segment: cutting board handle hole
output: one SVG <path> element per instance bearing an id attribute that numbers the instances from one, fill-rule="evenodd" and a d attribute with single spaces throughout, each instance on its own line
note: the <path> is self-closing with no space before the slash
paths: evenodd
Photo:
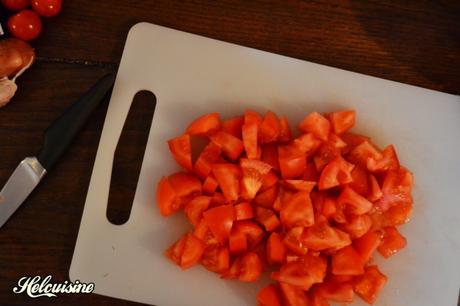
<path id="1" fill-rule="evenodd" d="M 136 93 L 134 97 L 115 151 L 107 209 L 106 215 L 109 222 L 115 225 L 121 225 L 127 222 L 130 216 L 143 159 L 156 104 L 156 96 L 150 91 L 143 90 Z"/>

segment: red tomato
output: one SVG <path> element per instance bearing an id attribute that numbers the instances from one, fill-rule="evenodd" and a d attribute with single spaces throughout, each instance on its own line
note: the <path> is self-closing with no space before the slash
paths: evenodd
<path id="1" fill-rule="evenodd" d="M 365 215 L 361 215 L 353 216 L 351 217 L 349 222 L 341 225 L 340 226 L 339 228 L 348 233 L 352 239 L 355 239 L 360 237 L 367 233 L 370 229 L 372 225 L 372 220 L 368 215 L 364 214 Z"/>
<path id="2" fill-rule="evenodd" d="M 276 200 L 278 193 L 278 188 L 276 185 L 257 194 L 253 201 L 253 204 L 264 207 L 269 208 L 273 208 L 275 200 Z"/>
<path id="3" fill-rule="evenodd" d="M 221 148 L 223 152 L 231 161 L 235 161 L 241 154 L 244 148 L 241 140 L 234 136 L 224 132 L 220 131 L 215 133 L 210 136 L 211 141 L 213 142 Z"/>
<path id="4" fill-rule="evenodd" d="M 191 147 L 190 136 L 186 134 L 183 135 L 168 141 L 168 145 L 171 152 L 174 158 L 179 165 L 186 169 L 191 171 L 193 170 L 192 163 Z"/>
<path id="5" fill-rule="evenodd" d="M 308 134 L 304 134 L 293 140 L 292 144 L 295 147 L 301 152 L 310 156 L 321 146 L 322 142 L 322 141 L 317 138 L 311 133 L 306 133 Z"/>
<path id="6" fill-rule="evenodd" d="M 400 165 L 399 160 L 397 156 L 396 151 L 393 145 L 389 145 L 383 150 L 381 159 L 368 158 L 367 161 L 367 167 L 370 171 L 375 172 L 381 172 L 386 171 L 392 169 L 399 169 Z"/>
<path id="7" fill-rule="evenodd" d="M 330 305 L 325 298 L 322 297 L 317 294 L 313 293 L 310 298 L 310 302 L 309 306 L 330 306 Z"/>
<path id="8" fill-rule="evenodd" d="M 277 139 L 281 142 L 288 142 L 291 140 L 292 136 L 292 132 L 287 118 L 286 117 L 282 117 L 281 119 L 280 117 L 280 132 L 279 139 Z"/>
<path id="9" fill-rule="evenodd" d="M 240 269 L 238 279 L 244 282 L 253 282 L 259 280 L 262 274 L 262 263 L 258 255 L 252 252 L 249 252 L 242 256 L 240 264 Z"/>
<path id="10" fill-rule="evenodd" d="M 260 125 L 259 135 L 258 136 L 261 144 L 267 143 L 274 142 L 278 140 L 281 130 L 281 125 L 277 115 L 270 111 L 268 111 Z"/>
<path id="11" fill-rule="evenodd" d="M 222 121 L 221 126 L 222 131 L 230 134 L 240 139 L 242 139 L 242 127 L 244 123 L 244 117 L 242 116 L 237 116 L 239 117 L 235 117 Z"/>
<path id="12" fill-rule="evenodd" d="M 202 217 L 202 213 L 207 210 L 210 205 L 211 199 L 211 197 L 205 196 L 198 196 L 194 198 L 184 207 L 184 211 L 191 224 L 195 226 L 198 224 Z"/>
<path id="13" fill-rule="evenodd" d="M 190 233 L 188 233 L 179 240 L 166 251 L 166 256 L 172 260 L 172 261 L 181 266 L 182 269 L 187 269 L 199 262 L 206 247 L 205 243 L 203 242 L 194 235 Z"/>
<path id="14" fill-rule="evenodd" d="M 267 241 L 266 248 L 267 246 L 267 259 L 269 263 L 273 264 L 278 263 L 282 263 L 285 261 L 287 249 L 283 242 L 281 237 L 280 234 L 273 232 L 270 236 Z"/>
<path id="15" fill-rule="evenodd" d="M 385 222 L 384 226 L 396 226 L 404 224 L 408 222 L 411 216 L 413 208 L 413 206 L 412 202 L 409 202 L 405 203 L 398 203 L 398 204 L 391 207 L 384 213 Z"/>
<path id="16" fill-rule="evenodd" d="M 371 258 L 373 254 L 382 241 L 382 233 L 378 231 L 373 231 L 367 233 L 353 242 L 353 245 L 355 249 L 361 257 L 363 259 L 364 263 L 367 263 Z"/>
<path id="17" fill-rule="evenodd" d="M 384 230 L 384 236 L 382 241 L 378 248 L 379 253 L 386 258 L 389 258 L 402 249 L 408 244 L 404 236 L 401 235 L 398 230 L 394 227 L 386 227 L 382 230 Z"/>
<path id="18" fill-rule="evenodd" d="M 370 174 L 369 173 L 368 180 L 370 186 L 369 191 L 367 198 L 370 200 L 368 201 L 374 202 L 380 199 L 383 195 L 383 194 L 380 187 L 378 182 L 374 175 Z"/>
<path id="19" fill-rule="evenodd" d="M 265 208 L 261 207 L 257 207 L 255 208 L 256 214 L 255 220 L 264 226 L 267 232 L 271 232 L 275 230 L 281 225 L 279 220 L 276 214 L 270 209 Z"/>
<path id="20" fill-rule="evenodd" d="M 172 245 L 165 251 L 165 256 L 167 257 L 176 264 L 180 265 L 182 255 L 184 252 L 185 244 L 187 239 L 187 235 L 184 235 L 177 241 Z"/>
<path id="21" fill-rule="evenodd" d="M 241 221 L 237 221 L 234 223 L 234 227 L 246 235 L 248 241 L 248 245 L 250 249 L 254 248 L 257 244 L 261 242 L 264 237 L 264 232 L 262 228 L 258 226 L 255 222 L 248 220 L 243 220 Z"/>
<path id="22" fill-rule="evenodd" d="M 337 201 L 337 205 L 343 205 L 345 212 L 355 215 L 361 215 L 369 212 L 373 208 L 373 204 L 367 200 L 367 199 L 360 195 L 351 188 L 347 186 L 342 191 Z"/>
<path id="23" fill-rule="evenodd" d="M 249 202 L 243 202 L 234 206 L 235 212 L 236 220 L 243 220 L 250 219 L 254 217 L 254 214 L 252 206 Z"/>
<path id="24" fill-rule="evenodd" d="M 180 209 L 180 203 L 177 198 L 176 194 L 169 181 L 168 177 L 163 177 L 158 184 L 156 193 L 157 201 L 160 211 L 163 216 L 168 216 L 173 214 Z"/>
<path id="25" fill-rule="evenodd" d="M 349 303 L 353 302 L 353 288 L 350 284 L 346 283 L 340 283 L 334 282 L 328 281 L 330 282 L 325 282 L 317 285 L 315 289 L 315 294 L 317 294 L 325 299 L 341 303 Z"/>
<path id="26" fill-rule="evenodd" d="M 299 126 L 299 130 L 303 132 L 303 133 L 307 133 L 311 132 L 312 133 L 321 140 L 326 141 L 328 138 L 331 129 L 329 121 L 323 116 L 317 112 L 312 112 L 303 119 Z"/>
<path id="27" fill-rule="evenodd" d="M 270 165 L 275 170 L 279 171 L 278 149 L 277 145 L 269 144 L 268 145 L 264 145 L 262 148 L 262 153 L 261 160 L 266 163 Z"/>
<path id="28" fill-rule="evenodd" d="M 306 168 L 306 154 L 301 152 L 301 151 L 292 145 L 278 146 L 278 152 L 280 169 L 283 179 L 292 179 L 301 176 L 304 172 Z"/>
<path id="29" fill-rule="evenodd" d="M 309 306 L 309 303 L 308 298 L 303 290 L 295 286 L 293 286 L 287 283 L 281 282 L 279 284 L 285 304 L 283 305 L 290 306 Z"/>
<path id="30" fill-rule="evenodd" d="M 378 266 L 370 266 L 366 268 L 365 273 L 354 282 L 354 291 L 365 301 L 369 304 L 374 304 L 376 300 L 379 293 L 385 285 L 387 281 L 387 277 L 379 271 Z"/>
<path id="31" fill-rule="evenodd" d="M 283 242 L 285 245 L 289 250 L 297 255 L 304 255 L 308 252 L 308 248 L 304 245 L 302 237 L 304 229 L 303 227 L 294 227 L 289 230 L 286 234 L 284 238 Z"/>
<path id="32" fill-rule="evenodd" d="M 211 195 L 215 192 L 218 186 L 218 183 L 214 176 L 210 175 L 204 180 L 202 188 L 204 194 Z"/>
<path id="33" fill-rule="evenodd" d="M 332 161 L 336 157 L 340 156 L 341 151 L 331 143 L 327 142 L 322 144 L 315 154 L 313 160 L 317 170 L 322 171 L 326 165 Z"/>
<path id="34" fill-rule="evenodd" d="M 332 160 L 323 170 L 319 179 L 318 186 L 320 190 L 330 189 L 330 188 L 338 186 L 344 184 L 351 183 L 353 179 L 351 173 L 354 168 L 354 165 L 349 163 L 341 157 L 338 156 Z"/>
<path id="35" fill-rule="evenodd" d="M 51 17 L 55 16 L 61 11 L 62 5 L 62 0 L 32 0 L 31 3 L 34 10 L 39 14 L 44 17 Z"/>
<path id="36" fill-rule="evenodd" d="M 257 297 L 258 306 L 282 306 L 282 301 L 279 289 L 278 288 L 275 284 L 270 284 L 263 288 L 258 292 Z"/>
<path id="37" fill-rule="evenodd" d="M 202 256 L 201 262 L 205 268 L 213 272 L 218 273 L 222 273 L 228 270 L 230 265 L 230 256 L 229 251 L 227 247 L 219 247 L 218 245 L 214 245 L 205 249 L 205 250 Z"/>
<path id="38" fill-rule="evenodd" d="M 308 181 L 316 181 L 316 183 L 319 179 L 320 173 L 318 172 L 316 167 L 314 163 L 312 162 L 308 162 L 306 166 L 306 168 L 302 176 L 302 179 Z"/>
<path id="39" fill-rule="evenodd" d="M 342 134 L 349 130 L 350 129 L 355 125 L 356 116 L 356 112 L 353 110 L 344 110 L 346 111 L 342 111 L 331 113 L 328 117 L 331 123 L 333 129 L 336 134 Z"/>
<path id="40" fill-rule="evenodd" d="M 341 139 L 347 144 L 347 146 L 344 150 L 344 154 L 349 152 L 355 148 L 357 146 L 366 141 L 369 142 L 372 140 L 369 137 L 357 134 L 347 132 L 341 135 Z"/>
<path id="41" fill-rule="evenodd" d="M 13 11 L 17 11 L 25 9 L 29 6 L 30 0 L 1 0 L 0 2 L 9 10 Z"/>
<path id="42" fill-rule="evenodd" d="M 214 164 L 212 170 L 213 175 L 215 176 L 224 195 L 227 200 L 232 202 L 237 200 L 239 196 L 240 192 L 240 187 L 241 171 L 239 167 L 235 165 L 231 164 Z"/>
<path id="43" fill-rule="evenodd" d="M 42 28 L 42 23 L 40 18 L 37 13 L 31 10 L 23 10 L 18 13 L 14 15 L 9 18 L 7 23 L 8 29 L 13 36 L 22 40 L 29 41 L 35 39 L 40 35 Z"/>
<path id="44" fill-rule="evenodd" d="M 383 194 L 380 200 L 376 204 L 382 211 L 386 211 L 391 207 L 403 203 L 412 203 L 412 199 L 411 194 L 413 183 L 413 179 L 412 174 L 405 169 L 402 168 L 397 170 L 389 170 L 385 176 L 381 189 Z"/>
<path id="45" fill-rule="evenodd" d="M 332 256 L 332 273 L 335 275 L 360 275 L 364 273 L 364 263 L 361 257 L 352 246 L 348 246 L 340 250 Z"/>
<path id="46" fill-rule="evenodd" d="M 195 163 L 194 168 L 195 173 L 202 178 L 208 177 L 212 169 L 212 165 L 216 163 L 221 163 L 222 159 L 220 155 L 221 151 L 220 147 L 212 142 L 210 142 L 203 150 L 200 154 Z"/>
<path id="47" fill-rule="evenodd" d="M 230 234 L 232 228 L 233 222 L 235 219 L 235 214 L 233 206 L 229 205 L 223 205 L 221 206 L 215 207 L 208 210 L 203 213 L 203 217 L 206 223 L 211 231 L 218 240 L 223 243 L 227 240 Z"/>
<path id="48" fill-rule="evenodd" d="M 298 191 L 292 196 L 287 200 L 281 208 L 280 215 L 281 220 L 284 226 L 288 227 L 292 227 L 301 226 L 308 227 L 313 225 L 315 221 L 313 208 L 309 193 L 305 191 Z"/>
<path id="49" fill-rule="evenodd" d="M 355 166 L 352 171 L 351 174 L 353 181 L 349 183 L 349 185 L 352 189 L 358 193 L 363 196 L 366 196 L 369 192 L 369 186 L 368 175 L 366 169 L 360 166 Z"/>
<path id="50" fill-rule="evenodd" d="M 319 251 L 331 248 L 337 248 L 344 247 L 351 244 L 351 240 L 348 234 L 341 231 L 330 226 L 327 222 L 323 221 L 317 221 L 314 225 L 305 229 L 302 234 L 301 240 L 304 246 L 309 249 L 316 251 Z"/>
<path id="51" fill-rule="evenodd" d="M 283 185 L 291 190 L 296 191 L 304 191 L 310 193 L 316 185 L 315 181 L 295 180 L 286 180 L 282 181 Z"/>
<path id="52" fill-rule="evenodd" d="M 186 133 L 192 135 L 207 135 L 219 129 L 220 127 L 220 115 L 217 113 L 211 113 L 200 117 L 193 121 L 186 130 Z M 38 0 L 32 0 L 33 2 L 36 1 L 40 1 Z"/>
<path id="53" fill-rule="evenodd" d="M 261 187 L 263 180 L 264 176 L 268 174 L 271 169 L 270 165 L 261 161 L 242 158 L 240 160 L 240 164 L 243 174 L 241 185 L 242 189 L 242 195 L 244 199 L 248 200 L 252 200 Z"/>
<path id="54" fill-rule="evenodd" d="M 372 144 L 368 141 L 364 141 L 353 149 L 349 154 L 348 159 L 353 163 L 361 166 L 365 168 L 367 168 L 367 163 L 369 159 L 375 160 L 379 160 L 383 158 L 383 154 Z"/>
<path id="55" fill-rule="evenodd" d="M 262 186 L 260 190 L 260 191 L 264 191 L 270 188 L 275 186 L 278 182 L 279 178 L 277 174 L 272 170 L 270 172 L 265 175 L 262 182 Z"/>
<path id="56" fill-rule="evenodd" d="M 249 159 L 257 159 L 260 157 L 261 151 L 259 147 L 258 142 L 259 127 L 262 121 L 260 115 L 252 111 L 246 110 L 244 117 L 244 124 L 242 127 L 242 137 L 246 154 Z"/>
<path id="57" fill-rule="evenodd" d="M 233 228 L 231 231 L 229 238 L 229 249 L 231 254 L 240 254 L 246 252 L 248 247 L 247 246 L 247 239 L 246 235 L 237 228 Z"/>
<path id="58" fill-rule="evenodd" d="M 182 172 L 177 172 L 177 173 L 170 175 L 168 179 L 176 195 L 181 201 L 181 205 L 186 204 L 189 200 L 197 195 L 201 194 L 202 190 L 201 183 L 197 177 L 188 173 Z"/>

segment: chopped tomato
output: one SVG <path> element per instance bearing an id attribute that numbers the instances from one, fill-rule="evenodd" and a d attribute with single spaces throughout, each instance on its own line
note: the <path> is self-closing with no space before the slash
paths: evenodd
<path id="1" fill-rule="evenodd" d="M 382 240 L 382 233 L 379 231 L 372 231 L 367 233 L 353 242 L 353 245 L 355 249 L 361 257 L 366 264 L 370 259 L 377 248 L 380 244 Z"/>
<path id="2" fill-rule="evenodd" d="M 242 196 L 247 200 L 252 200 L 261 187 L 262 185 L 264 176 L 271 170 L 271 166 L 261 161 L 241 158 L 240 161 L 240 165 L 243 173 L 242 184 Z"/>
<path id="3" fill-rule="evenodd" d="M 218 131 L 210 136 L 211 141 L 213 142 L 221 148 L 223 152 L 231 161 L 235 161 L 239 157 L 243 151 L 244 147 L 243 146 L 243 142 L 238 138 L 232 135 L 233 134 L 226 133 L 222 131 Z"/>
<path id="4" fill-rule="evenodd" d="M 303 119 L 299 126 L 299 130 L 304 133 L 308 133 L 310 132 L 314 134 L 318 138 L 324 141 L 326 141 L 330 132 L 331 128 L 330 123 L 326 118 L 317 112 L 312 112 Z"/>
<path id="5" fill-rule="evenodd" d="M 242 139 L 242 126 L 244 123 L 244 117 L 242 116 L 238 116 L 222 121 L 221 126 L 222 131 L 232 135 L 240 139 Z"/>
<path id="6" fill-rule="evenodd" d="M 365 301 L 369 304 L 374 304 L 378 296 L 378 295 L 385 285 L 387 281 L 387 277 L 382 273 L 379 270 L 377 266 L 370 266 L 366 268 L 365 273 L 357 279 L 354 283 L 354 291 Z"/>
<path id="7" fill-rule="evenodd" d="M 361 257 L 352 246 L 347 246 L 347 247 L 340 249 L 337 253 L 332 256 L 332 273 L 335 275 L 359 275 L 364 273 L 364 263 Z"/>
<path id="8" fill-rule="evenodd" d="M 286 117 L 281 117 L 280 120 L 280 134 L 278 140 L 281 142 L 288 142 L 291 140 L 292 136 L 292 134 L 290 126 L 288 121 Z"/>
<path id="9" fill-rule="evenodd" d="M 308 134 L 304 134 L 293 140 L 292 145 L 301 152 L 310 156 L 321 146 L 322 142 L 322 141 L 317 138 L 311 133 L 306 133 Z"/>
<path id="10" fill-rule="evenodd" d="M 384 230 L 384 234 L 383 239 L 381 243 L 378 248 L 379 253 L 386 258 L 390 257 L 404 248 L 407 244 L 406 238 L 400 234 L 398 230 L 394 227 L 386 227 L 382 230 Z"/>
<path id="11" fill-rule="evenodd" d="M 306 227 L 310 226 L 314 224 L 314 213 L 312 203 L 310 197 L 309 192 L 303 191 L 298 191 L 293 195 L 285 202 L 281 208 L 280 214 L 280 218 L 283 224 L 287 227 L 291 227 L 302 226 Z"/>
<path id="12" fill-rule="evenodd" d="M 202 257 L 201 262 L 205 268 L 213 272 L 218 273 L 222 273 L 228 270 L 230 265 L 230 256 L 229 251 L 227 247 L 221 247 L 217 245 L 213 245 L 206 248 L 204 252 Z"/>
<path id="13" fill-rule="evenodd" d="M 171 185 L 175 192 L 177 197 L 181 198 L 192 197 L 197 195 L 201 193 L 202 189 L 201 183 L 199 179 L 193 175 L 183 172 L 177 172 L 177 173 L 170 175 L 168 179 Z"/>
<path id="14" fill-rule="evenodd" d="M 278 183 L 279 179 L 278 175 L 273 171 L 273 169 L 265 175 L 262 182 L 262 187 L 261 185 L 260 191 L 264 191 L 272 187 Z"/>
<path id="15" fill-rule="evenodd" d="M 206 247 L 205 243 L 191 233 L 187 233 L 178 241 L 166 251 L 166 256 L 172 260 L 172 261 L 181 266 L 182 269 L 187 269 L 199 262 Z"/>
<path id="16" fill-rule="evenodd" d="M 268 164 L 274 169 L 278 171 L 280 170 L 279 164 L 278 153 L 278 147 L 275 145 L 271 144 L 267 144 L 262 147 L 262 153 L 261 160 L 266 163 Z"/>
<path id="17" fill-rule="evenodd" d="M 369 201 L 374 202 L 380 199 L 383 195 L 382 191 L 377 180 L 374 175 L 370 174 L 369 174 L 368 178 L 369 184 L 370 185 L 369 192 L 367 197 Z"/>
<path id="18" fill-rule="evenodd" d="M 289 250 L 297 255 L 305 255 L 308 251 L 308 249 L 303 242 L 302 237 L 304 229 L 303 227 L 299 226 L 300 227 L 295 227 L 290 229 L 286 234 L 284 238 L 283 242 L 285 245 Z"/>
<path id="19" fill-rule="evenodd" d="M 310 193 L 315 186 L 316 186 L 316 182 L 314 181 L 294 180 L 283 180 L 284 186 L 285 186 L 295 191 L 304 191 Z"/>
<path id="20" fill-rule="evenodd" d="M 254 217 L 254 214 L 252 206 L 249 202 L 243 202 L 234 206 L 236 220 L 243 220 L 250 219 Z"/>
<path id="21" fill-rule="evenodd" d="M 204 181 L 203 183 L 202 190 L 204 194 L 211 195 L 215 192 L 218 186 L 218 182 L 217 181 L 213 175 L 209 175 Z"/>
<path id="22" fill-rule="evenodd" d="M 182 255 L 184 251 L 185 245 L 187 238 L 186 234 L 177 241 L 172 245 L 165 251 L 165 256 L 167 257 L 176 264 L 180 265 Z"/>
<path id="23" fill-rule="evenodd" d="M 264 232 L 262 228 L 258 226 L 255 222 L 248 220 L 241 220 L 243 221 L 238 221 L 234 223 L 234 227 L 246 235 L 248 241 L 248 245 L 251 250 L 254 246 L 255 246 L 260 242 L 261 242 L 264 237 Z"/>
<path id="24" fill-rule="evenodd" d="M 398 158 L 395 149 L 393 145 L 389 145 L 384 149 L 382 153 L 382 157 L 379 159 L 375 159 L 371 157 L 367 159 L 367 167 L 370 171 L 375 172 L 379 172 L 386 171 L 390 169 L 398 169 L 400 166 Z"/>
<path id="25" fill-rule="evenodd" d="M 328 142 L 322 144 L 315 154 L 313 160 L 317 170 L 321 172 L 327 164 L 328 164 L 337 157 L 340 156 L 340 149 L 339 149 L 332 144 Z"/>
<path id="26" fill-rule="evenodd" d="M 357 134 L 347 132 L 341 135 L 341 138 L 347 145 L 348 146 L 344 149 L 344 153 L 347 153 L 354 149 L 357 146 L 364 142 L 370 142 L 371 140 L 369 137 Z"/>
<path id="27" fill-rule="evenodd" d="M 169 181 L 168 177 L 163 177 L 158 184 L 157 189 L 156 198 L 157 196 L 157 201 L 160 211 L 163 216 L 168 216 L 173 214 L 180 209 L 180 202 L 176 195 L 176 194 Z"/>
<path id="28" fill-rule="evenodd" d="M 260 224 L 264 226 L 267 232 L 271 232 L 275 230 L 280 226 L 280 222 L 276 214 L 270 209 L 265 208 L 261 207 L 255 207 L 256 214 L 256 218 L 255 218 Z"/>
<path id="29" fill-rule="evenodd" d="M 361 166 L 366 168 L 367 167 L 367 163 L 369 159 L 380 160 L 383 156 L 381 152 L 373 145 L 368 141 L 364 141 L 353 149 L 349 154 L 348 159 L 353 163 Z"/>
<path id="30" fill-rule="evenodd" d="M 184 207 L 184 212 L 186 213 L 187 217 L 191 223 L 192 224 L 196 226 L 201 219 L 202 217 L 202 213 L 206 210 L 207 210 L 210 205 L 211 199 L 211 197 L 207 196 L 198 196 L 194 198 Z"/>
<path id="31" fill-rule="evenodd" d="M 341 303 L 349 303 L 353 302 L 353 298 L 354 294 L 352 285 L 348 283 L 341 283 L 328 281 L 317 285 L 314 292 L 325 299 Z"/>
<path id="32" fill-rule="evenodd" d="M 211 205 L 209 206 L 213 207 L 225 204 L 227 203 L 227 201 L 223 194 L 220 192 L 215 192 L 212 197 L 211 201 Z"/>
<path id="33" fill-rule="evenodd" d="M 221 148 L 211 141 L 203 150 L 195 162 L 194 169 L 195 173 L 202 178 L 208 177 L 212 169 L 213 164 L 221 162 Z"/>
<path id="34" fill-rule="evenodd" d="M 267 241 L 267 256 L 268 262 L 272 264 L 277 263 L 282 263 L 285 261 L 287 249 L 283 242 L 281 237 L 279 233 L 273 232 L 270 236 Z"/>
<path id="35" fill-rule="evenodd" d="M 295 178 L 301 176 L 304 172 L 306 168 L 306 155 L 299 150 L 295 147 L 291 145 L 285 145 L 283 146 L 279 146 L 278 149 L 279 162 L 281 174 L 284 179 L 290 179 Z"/>
<path id="36" fill-rule="evenodd" d="M 309 306 L 309 302 L 307 296 L 303 290 L 295 286 L 288 284 L 289 283 L 280 282 L 279 284 L 282 293 L 283 299 L 286 302 L 282 305 L 291 306 Z"/>
<path id="37" fill-rule="evenodd" d="M 343 205 L 345 212 L 355 215 L 360 215 L 364 214 L 368 212 L 372 209 L 373 205 L 372 203 L 362 196 L 360 195 L 351 188 L 347 186 L 342 191 L 340 195 L 337 200 L 338 205 Z"/>
<path id="38" fill-rule="evenodd" d="M 386 211 L 392 206 L 397 205 L 403 203 L 411 203 L 412 201 L 411 193 L 413 184 L 413 178 L 411 173 L 403 168 L 396 170 L 389 170 L 386 174 L 381 189 L 383 194 L 380 200 L 376 204 L 382 211 Z"/>
<path id="39" fill-rule="evenodd" d="M 273 208 L 273 206 L 278 194 L 278 187 L 276 186 L 272 186 L 274 187 L 270 187 L 270 188 L 258 193 L 254 199 L 253 202 L 255 205 L 264 207 L 269 208 Z"/>
<path id="40" fill-rule="evenodd" d="M 191 146 L 190 137 L 187 133 L 183 135 L 175 138 L 168 141 L 168 145 L 171 152 L 174 158 L 179 165 L 184 168 L 191 171 L 193 170 L 192 163 L 192 159 Z"/>
<path id="41" fill-rule="evenodd" d="M 395 226 L 402 225 L 408 222 L 411 216 L 413 208 L 413 206 L 412 202 L 407 202 L 405 203 L 400 203 L 395 205 L 391 207 L 384 213 L 385 223 L 384 225 L 389 226 Z"/>
<path id="42" fill-rule="evenodd" d="M 326 299 L 319 295 L 315 293 L 313 293 L 310 298 L 310 302 L 309 306 L 330 306 Z"/>
<path id="43" fill-rule="evenodd" d="M 208 225 L 207 224 L 204 219 L 201 219 L 196 226 L 193 233 L 196 236 L 204 242 L 207 246 L 216 245 L 219 243 L 215 236 L 214 235 L 210 230 Z"/>
<path id="44" fill-rule="evenodd" d="M 355 239 L 360 237 L 367 233 L 370 229 L 372 225 L 372 221 L 370 217 L 368 215 L 364 214 L 365 215 L 361 215 L 353 216 L 351 217 L 349 222 L 341 225 L 340 228 L 349 234 L 352 239 Z"/>
<path id="45" fill-rule="evenodd" d="M 269 111 L 268 111 L 260 125 L 260 132 L 258 136 L 262 144 L 274 142 L 278 140 L 281 131 L 281 127 L 280 122 L 277 116 L 273 112 Z"/>
<path id="46" fill-rule="evenodd" d="M 351 240 L 348 234 L 341 231 L 332 227 L 325 221 L 321 221 L 316 223 L 312 226 L 305 229 L 302 234 L 301 240 L 304 246 L 310 249 L 315 251 L 319 251 L 331 248 L 337 248 L 346 246 L 351 244 Z"/>
<path id="47" fill-rule="evenodd" d="M 352 189 L 358 193 L 363 196 L 366 196 L 369 192 L 369 186 L 368 175 L 366 170 L 360 166 L 355 166 L 351 172 L 351 175 L 353 180 L 349 184 L 349 185 Z"/>
<path id="48" fill-rule="evenodd" d="M 247 239 L 246 235 L 237 228 L 233 228 L 231 231 L 229 238 L 229 247 L 230 253 L 235 254 L 239 254 L 244 253 L 247 249 Z"/>
<path id="49" fill-rule="evenodd" d="M 217 113 L 211 113 L 205 115 L 198 118 L 190 124 L 186 131 L 187 134 L 194 135 L 206 135 L 219 129 L 220 127 L 220 115 Z"/>
<path id="50" fill-rule="evenodd" d="M 212 172 L 218 182 L 221 189 L 225 197 L 229 201 L 235 201 L 238 199 L 240 192 L 240 185 L 241 171 L 239 167 L 235 165 L 231 164 L 213 164 Z"/>
<path id="51" fill-rule="evenodd" d="M 244 147 L 246 154 L 249 159 L 258 159 L 260 155 L 259 156 L 260 150 L 258 143 L 259 126 L 262 120 L 260 115 L 252 111 L 246 110 L 244 118 L 244 124 L 242 127 L 242 136 Z"/>
<path id="52" fill-rule="evenodd" d="M 304 172 L 302 176 L 302 179 L 308 181 L 316 181 L 316 183 L 319 179 L 320 174 L 316 168 L 315 164 L 312 162 L 308 162 L 306 165 L 306 167 Z"/>
<path id="53" fill-rule="evenodd" d="M 206 223 L 211 231 L 220 242 L 225 242 L 228 238 L 230 234 L 235 216 L 234 209 L 232 205 L 224 205 L 220 206 L 214 207 L 208 210 L 203 213 L 203 217 Z"/>
<path id="54" fill-rule="evenodd" d="M 355 125 L 356 116 L 356 112 L 353 110 L 344 110 L 346 111 L 342 111 L 331 113 L 328 117 L 331 123 L 333 130 L 336 134 L 342 134 L 349 130 L 350 129 Z"/>
<path id="55" fill-rule="evenodd" d="M 259 291 L 257 295 L 257 302 L 258 302 L 257 306 L 282 306 L 282 301 L 279 289 L 278 288 L 275 284 L 271 284 L 266 286 Z"/>
<path id="56" fill-rule="evenodd" d="M 258 255 L 252 252 L 249 252 L 242 256 L 240 266 L 240 270 L 238 278 L 240 281 L 247 282 L 253 282 L 259 280 L 262 274 L 262 263 Z"/>
<path id="57" fill-rule="evenodd" d="M 341 157 L 338 156 L 332 160 L 323 170 L 320 177 L 318 184 L 319 189 L 323 190 L 349 183 L 351 183 L 353 179 L 351 173 L 355 165 L 349 163 Z"/>

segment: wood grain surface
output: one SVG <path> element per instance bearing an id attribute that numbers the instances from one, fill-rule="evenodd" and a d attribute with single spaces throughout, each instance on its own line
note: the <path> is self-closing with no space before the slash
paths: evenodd
<path id="1" fill-rule="evenodd" d="M 132 1 L 114 0 L 93 1 L 87 0 L 64 1 L 63 12 L 56 18 L 45 20 L 42 36 L 33 43 L 39 57 L 37 62 L 19 81 L 19 93 L 7 107 L 0 109 L 0 186 L 4 183 L 22 158 L 36 154 L 40 148 L 43 130 L 104 73 L 117 70 L 127 32 L 136 22 L 145 21 L 230 42 L 349 70 L 455 94 L 460 94 L 460 3 L 454 0 L 422 1 L 325 1 L 263 0 L 215 1 L 181 0 Z M 92 168 L 107 107 L 106 103 L 95 114 L 54 170 L 31 195 L 14 216 L 0 231 L 0 305 L 140 305 L 96 295 L 62 295 L 54 299 L 31 299 L 24 295 L 13 295 L 12 290 L 20 277 L 27 275 L 52 275 L 55 281 L 68 280 L 68 273 Z M 135 137 L 145 134 L 144 125 L 133 125 L 128 132 Z M 124 170 L 138 167 L 138 159 L 129 159 L 123 166 Z M 114 198 L 122 198 L 125 188 L 116 188 Z"/>

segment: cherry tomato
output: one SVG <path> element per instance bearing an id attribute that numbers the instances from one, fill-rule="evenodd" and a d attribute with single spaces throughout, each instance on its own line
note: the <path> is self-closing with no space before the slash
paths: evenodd
<path id="1" fill-rule="evenodd" d="M 1 3 L 9 10 L 13 11 L 17 11 L 22 10 L 28 7 L 30 3 L 30 0 L 0 0 Z"/>
<path id="2" fill-rule="evenodd" d="M 10 17 L 8 21 L 8 28 L 11 34 L 16 37 L 23 40 L 28 41 L 32 40 L 37 38 L 41 32 L 42 28 L 41 20 L 37 13 L 31 10 L 24 10 Z"/>
<path id="3" fill-rule="evenodd" d="M 32 0 L 31 4 L 33 9 L 40 15 L 44 17 L 51 17 L 55 16 L 61 11 L 62 5 L 62 0 Z"/>

